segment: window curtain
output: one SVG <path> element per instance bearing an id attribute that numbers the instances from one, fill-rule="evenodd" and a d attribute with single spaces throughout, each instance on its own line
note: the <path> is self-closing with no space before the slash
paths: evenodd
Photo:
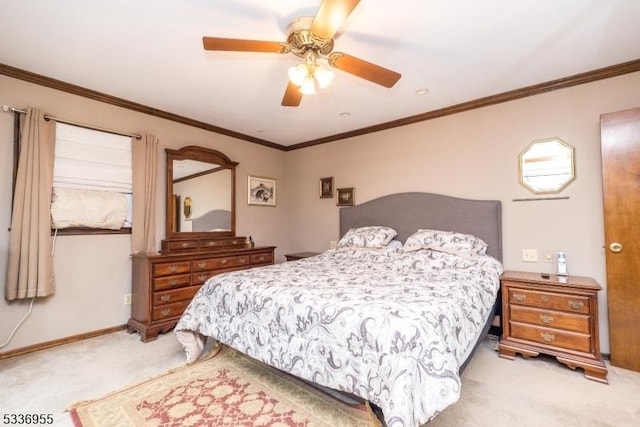
<path id="1" fill-rule="evenodd" d="M 132 146 L 133 202 L 132 249 L 133 254 L 144 253 L 156 253 L 156 232 L 155 228 L 156 208 L 155 202 L 156 198 L 156 188 L 157 152 L 158 140 L 154 135 L 144 134 L 140 140 L 132 138 Z"/>
<path id="2" fill-rule="evenodd" d="M 55 292 L 55 283 L 53 265 L 50 207 L 51 203 L 55 146 L 55 122 L 44 120 L 44 114 L 38 109 L 28 107 L 22 131 L 21 147 L 18 165 L 11 226 L 7 280 L 5 292 L 5 299 L 10 300 L 49 296 Z"/>

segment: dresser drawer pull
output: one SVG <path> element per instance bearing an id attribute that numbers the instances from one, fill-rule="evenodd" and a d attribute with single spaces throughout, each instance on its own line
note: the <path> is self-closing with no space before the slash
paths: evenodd
<path id="1" fill-rule="evenodd" d="M 198 268 L 203 269 L 205 268 L 207 264 L 203 262 L 204 263 L 199 263 L 198 266 Z"/>
<path id="2" fill-rule="evenodd" d="M 178 284 L 179 283 L 177 279 L 172 279 L 167 283 L 171 286 L 174 286 Z"/>
<path id="3" fill-rule="evenodd" d="M 215 242 L 211 241 L 206 245 L 211 246 L 215 246 Z"/>
<path id="4" fill-rule="evenodd" d="M 219 262 L 224 265 L 225 264 L 227 263 L 227 259 L 223 259 Z"/>
<path id="5" fill-rule="evenodd" d="M 513 300 L 518 302 L 522 302 L 526 300 L 526 295 L 522 294 L 513 294 L 512 297 Z"/>
<path id="6" fill-rule="evenodd" d="M 584 302 L 580 301 L 569 301 L 568 304 L 570 308 L 575 309 L 582 309 L 584 306 Z"/>
<path id="7" fill-rule="evenodd" d="M 198 276 L 198 279 L 201 281 L 205 281 L 207 278 L 207 276 L 203 274 L 202 274 Z"/>
<path id="8" fill-rule="evenodd" d="M 547 332 L 544 332 L 540 334 L 542 340 L 548 343 L 553 342 L 554 338 L 555 340 L 555 335 L 551 333 Z"/>
<path id="9" fill-rule="evenodd" d="M 183 245 L 180 245 L 184 248 L 188 248 L 189 247 L 189 243 L 185 243 L 187 242 L 181 244 Z"/>
<path id="10" fill-rule="evenodd" d="M 259 256 L 259 261 L 265 261 L 265 257 L 266 256 L 263 255 Z"/>
<path id="11" fill-rule="evenodd" d="M 169 266 L 169 271 L 170 273 L 174 273 L 177 272 L 178 268 L 177 266 L 173 265 L 171 266 Z"/>
<path id="12" fill-rule="evenodd" d="M 160 297 L 161 301 L 166 302 L 170 301 L 171 297 L 170 295 L 163 295 Z"/>
<path id="13" fill-rule="evenodd" d="M 167 316 L 171 314 L 171 309 L 164 309 L 161 311 L 161 315 L 163 316 Z"/>
<path id="14" fill-rule="evenodd" d="M 554 317 L 546 314 L 541 314 L 540 317 L 540 319 L 543 323 L 548 324 L 552 323 L 554 321 Z"/>
<path id="15" fill-rule="evenodd" d="M 548 302 L 550 299 L 551 298 L 547 295 L 543 295 L 542 294 L 541 299 L 544 302 Z"/>
<path id="16" fill-rule="evenodd" d="M 237 240 L 233 240 L 232 243 L 233 245 L 237 245 L 238 241 Z"/>
<path id="17" fill-rule="evenodd" d="M 239 258 L 239 262 L 240 264 L 244 264 L 246 263 L 246 259 L 242 258 L 240 260 Z"/>

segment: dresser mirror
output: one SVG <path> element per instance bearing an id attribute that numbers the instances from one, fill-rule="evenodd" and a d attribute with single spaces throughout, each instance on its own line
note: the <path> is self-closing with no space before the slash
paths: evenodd
<path id="1" fill-rule="evenodd" d="M 534 141 L 521 152 L 518 159 L 519 165 L 519 183 L 535 194 L 559 193 L 576 179 L 574 148 L 558 138 L 547 139 Z"/>
<path id="2" fill-rule="evenodd" d="M 177 150 L 165 149 L 167 155 L 166 204 L 166 239 L 209 238 L 235 236 L 235 169 L 238 163 L 232 161 L 221 152 L 196 146 L 187 146 Z"/>

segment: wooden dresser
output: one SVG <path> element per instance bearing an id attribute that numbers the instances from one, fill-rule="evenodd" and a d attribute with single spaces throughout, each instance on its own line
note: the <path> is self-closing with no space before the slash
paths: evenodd
<path id="1" fill-rule="evenodd" d="M 165 333 L 173 328 L 193 297 L 205 281 L 212 276 L 225 272 L 273 264 L 275 247 L 269 246 L 246 248 L 244 238 L 228 238 L 230 239 L 192 240 L 186 239 L 182 240 L 162 241 L 163 253 L 150 255 L 133 255 L 132 276 L 132 313 L 127 325 L 128 333 L 139 332 L 143 342 L 155 340 L 160 332 Z"/>
<path id="2" fill-rule="evenodd" d="M 575 276 L 561 277 L 554 275 L 544 278 L 538 273 L 507 271 L 501 276 L 503 329 L 501 340 L 499 344 L 499 356 L 513 360 L 518 352 L 524 357 L 537 356 L 541 353 L 553 356 L 560 362 L 573 369 L 579 367 L 583 369 L 586 378 L 607 384 L 607 369 L 601 357 L 599 346 L 597 293 L 602 289 L 599 284 L 591 278 Z"/>

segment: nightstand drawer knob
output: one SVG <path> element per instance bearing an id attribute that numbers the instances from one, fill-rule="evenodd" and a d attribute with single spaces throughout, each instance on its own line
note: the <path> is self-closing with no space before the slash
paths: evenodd
<path id="1" fill-rule="evenodd" d="M 526 299 L 526 295 L 522 294 L 513 294 L 512 297 L 513 300 L 519 302 L 524 302 Z"/>
<path id="2" fill-rule="evenodd" d="M 582 309 L 584 306 L 584 302 L 580 301 L 569 301 L 568 304 L 570 308 L 575 309 Z"/>
<path id="3" fill-rule="evenodd" d="M 548 324 L 552 323 L 554 321 L 554 317 L 546 314 L 542 314 L 541 316 L 540 314 L 540 319 L 543 323 Z"/>
<path id="4" fill-rule="evenodd" d="M 551 333 L 547 332 L 545 332 L 540 335 L 543 341 L 548 343 L 553 342 L 554 338 L 555 340 L 555 335 Z"/>
<path id="5" fill-rule="evenodd" d="M 622 244 L 615 242 L 617 243 L 612 243 L 610 246 L 610 250 L 615 253 L 617 253 L 621 252 L 623 248 Z"/>

